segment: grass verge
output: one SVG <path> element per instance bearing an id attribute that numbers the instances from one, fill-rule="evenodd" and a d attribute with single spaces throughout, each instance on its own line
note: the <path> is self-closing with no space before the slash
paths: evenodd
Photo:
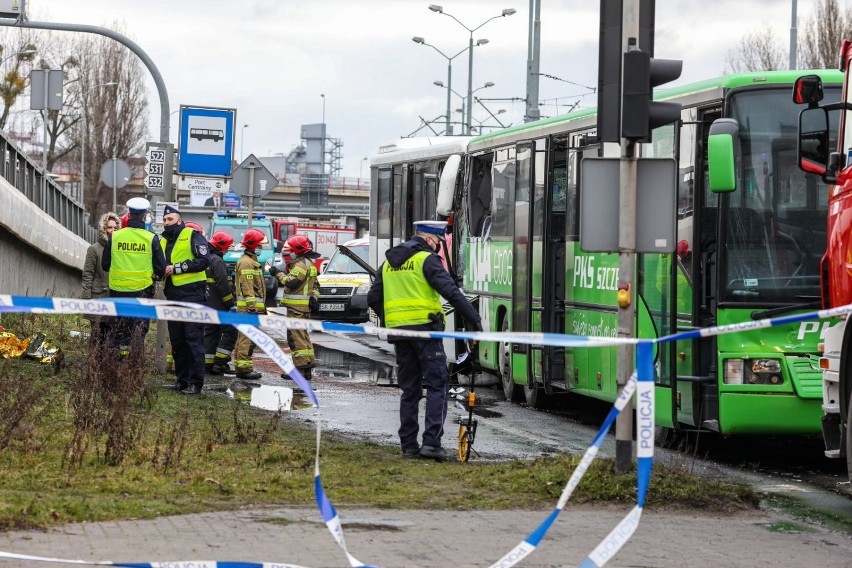
<path id="1" fill-rule="evenodd" d="M 67 339 L 70 329 L 88 329 L 88 323 L 73 317 L 3 314 L 3 326 L 23 337 L 36 328 L 62 345 L 66 364 L 59 369 L 26 358 L 0 362 L 0 529 L 44 527 L 67 522 L 139 518 L 266 505 L 310 505 L 314 503 L 313 480 L 315 429 L 284 414 L 262 411 L 223 396 L 186 397 L 158 389 L 167 380 L 152 373 L 140 361 L 116 362 L 84 341 Z M 502 463 L 442 464 L 401 458 L 397 448 L 355 442 L 324 432 L 321 459 L 322 483 L 334 505 L 406 509 L 491 509 L 552 507 L 580 459 L 566 455 Z M 705 480 L 676 468 L 654 467 L 647 505 L 725 511 L 756 507 L 759 499 L 749 488 Z M 610 460 L 599 459 L 592 465 L 572 498 L 573 502 L 635 503 L 636 474 L 616 475 Z"/>

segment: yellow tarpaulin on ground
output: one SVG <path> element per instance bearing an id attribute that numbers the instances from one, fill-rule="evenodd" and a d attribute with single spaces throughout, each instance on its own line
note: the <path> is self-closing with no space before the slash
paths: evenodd
<path id="1" fill-rule="evenodd" d="M 22 357 L 30 343 L 30 339 L 20 340 L 13 334 L 9 332 L 0 331 L 0 357 L 5 359 Z"/>

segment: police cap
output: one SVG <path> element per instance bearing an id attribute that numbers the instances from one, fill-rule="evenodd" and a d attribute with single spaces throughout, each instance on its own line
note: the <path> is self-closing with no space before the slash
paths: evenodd
<path id="1" fill-rule="evenodd" d="M 414 228 L 416 232 L 433 234 L 443 238 L 446 232 L 447 222 L 443 221 L 432 221 L 426 220 L 424 221 L 418 221 L 414 223 Z"/>
<path id="2" fill-rule="evenodd" d="M 164 206 L 164 215 L 175 214 L 181 215 L 179 210 L 175 207 L 168 204 Z"/>
<path id="3" fill-rule="evenodd" d="M 130 213 L 137 214 L 141 214 L 147 212 L 150 206 L 150 202 L 146 199 L 142 197 L 135 197 L 130 199 L 125 203 Z"/>

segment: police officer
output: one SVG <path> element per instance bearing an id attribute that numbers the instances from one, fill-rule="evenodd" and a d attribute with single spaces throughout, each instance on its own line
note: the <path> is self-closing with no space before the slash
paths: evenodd
<path id="1" fill-rule="evenodd" d="M 210 263 L 208 243 L 199 232 L 185 225 L 179 210 L 169 204 L 164 207 L 163 221 L 164 229 L 162 234 L 166 241 L 165 255 L 168 260 L 166 268 L 164 292 L 167 300 L 205 304 L 207 291 L 206 270 Z M 176 390 L 188 395 L 196 395 L 201 392 L 204 380 L 204 347 L 203 342 L 204 324 L 195 322 L 169 321 L 168 326 L 175 366 L 176 383 L 165 388 Z"/>
<path id="2" fill-rule="evenodd" d="M 211 247 L 210 264 L 207 270 L 208 306 L 217 310 L 230 310 L 235 304 L 232 282 L 229 276 L 227 267 L 222 257 L 233 243 L 233 237 L 225 231 L 218 231 L 210 237 L 209 242 Z M 237 341 L 237 329 L 231 325 L 207 324 L 204 331 L 205 367 L 206 372 L 215 375 L 222 375 L 230 371 L 228 364 Z"/>
<path id="3" fill-rule="evenodd" d="M 128 210 L 126 226 L 122 220 L 123 228 L 114 232 L 108 239 L 101 261 L 102 270 L 109 272 L 108 283 L 110 297 L 129 298 L 153 298 L 155 290 L 154 279 L 161 279 L 165 274 L 166 262 L 159 238 L 151 232 L 145 229 L 145 220 L 150 204 L 146 198 L 137 197 L 128 200 L 126 204 Z M 121 356 L 128 356 L 132 344 L 134 355 L 141 355 L 144 337 L 148 330 L 149 324 L 148 319 L 119 317 L 116 321 L 114 340 Z"/>
<path id="4" fill-rule="evenodd" d="M 287 308 L 287 317 L 309 319 L 312 305 L 317 302 L 319 295 L 319 288 L 317 280 L 318 273 L 313 261 L 321 256 L 314 251 L 308 238 L 303 235 L 293 235 L 287 241 L 287 246 L 297 259 L 289 266 L 289 271 L 285 273 L 273 265 L 268 270 L 285 288 L 280 304 Z M 306 330 L 290 329 L 287 333 L 294 365 L 307 380 L 311 380 L 311 371 L 315 366 L 315 353 L 309 334 Z M 283 378 L 288 378 L 287 374 L 282 374 Z"/>
<path id="5" fill-rule="evenodd" d="M 445 320 L 440 297 L 444 297 L 462 317 L 478 330 L 482 330 L 480 316 L 466 299 L 444 267 L 438 253 L 446 228 L 447 222 L 421 221 L 415 223 L 415 237 L 386 251 L 386 258 L 368 294 L 368 303 L 372 309 L 382 316 L 385 327 L 427 331 L 444 331 Z M 447 408 L 448 376 L 447 362 L 441 339 L 414 339 L 390 336 L 388 341 L 394 344 L 398 369 L 398 383 L 401 390 L 399 435 L 403 456 L 407 458 L 418 457 L 448 462 L 450 457 L 440 445 Z M 424 386 L 427 392 L 422 446 L 418 446 L 419 419 L 418 410 Z"/>
<path id="6" fill-rule="evenodd" d="M 244 253 L 236 264 L 235 281 L 235 291 L 237 295 L 237 313 L 254 313 L 265 314 L 265 285 L 261 266 L 257 260 L 257 252 L 262 246 L 265 235 L 259 229 L 249 229 L 245 233 L 241 244 L 244 248 Z M 235 367 L 237 379 L 254 380 L 261 378 L 261 374 L 253 370 L 252 355 L 252 341 L 240 332 L 236 343 L 235 356 Z"/>

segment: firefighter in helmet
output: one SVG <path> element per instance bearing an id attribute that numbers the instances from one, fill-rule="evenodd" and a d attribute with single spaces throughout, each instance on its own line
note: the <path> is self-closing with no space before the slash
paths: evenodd
<path id="1" fill-rule="evenodd" d="M 244 248 L 244 253 L 236 264 L 235 281 L 235 290 L 237 297 L 237 312 L 262 314 L 266 314 L 265 299 L 265 288 L 262 269 L 257 260 L 257 250 L 261 248 L 265 235 L 258 229 L 248 229 L 245 234 L 241 244 Z M 253 370 L 253 365 L 251 355 L 251 339 L 240 333 L 236 343 L 235 358 L 235 369 L 237 378 L 255 380 L 260 378 L 261 374 Z"/>
<path id="2" fill-rule="evenodd" d="M 284 286 L 284 293 L 281 300 L 281 305 L 287 308 L 288 317 L 309 319 L 312 305 L 318 301 L 319 289 L 317 278 L 318 273 L 313 261 L 321 256 L 314 251 L 307 236 L 297 234 L 290 237 L 286 243 L 295 258 L 287 273 L 272 265 L 268 271 Z M 298 370 L 307 380 L 311 380 L 311 370 L 315 365 L 314 349 L 307 331 L 291 329 L 288 334 L 293 361 Z M 286 374 L 282 374 L 283 378 L 288 378 Z"/>
<path id="3" fill-rule="evenodd" d="M 217 231 L 210 237 L 209 242 L 212 250 L 210 266 L 207 271 L 207 278 L 208 296 L 206 305 L 214 309 L 226 311 L 235 305 L 235 301 L 232 284 L 228 274 L 228 269 L 222 257 L 233 244 L 233 237 L 225 231 Z M 237 340 L 237 330 L 234 326 L 225 324 L 209 324 L 205 326 L 204 336 L 205 358 L 205 372 L 215 375 L 222 375 L 230 371 L 228 365 Z"/>

